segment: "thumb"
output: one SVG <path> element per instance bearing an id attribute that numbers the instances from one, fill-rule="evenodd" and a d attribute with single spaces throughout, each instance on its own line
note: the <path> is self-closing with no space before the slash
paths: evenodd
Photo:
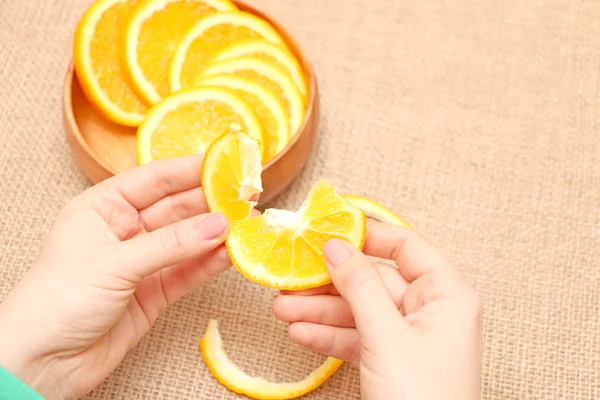
<path id="1" fill-rule="evenodd" d="M 197 258 L 207 254 L 222 244 L 226 238 L 229 230 L 229 223 L 226 217 L 221 213 L 200 215 L 182 220 L 162 228 L 121 243 L 124 248 L 120 265 L 125 267 L 133 280 L 139 280 L 161 269 Z"/>
<path id="2" fill-rule="evenodd" d="M 363 253 L 345 241 L 333 239 L 325 244 L 324 251 L 330 276 L 336 289 L 349 305 L 355 320 L 356 326 L 361 335 L 370 335 L 370 331 L 375 335 L 380 335 L 382 330 L 389 326 L 392 322 L 398 320 L 399 312 L 387 290 L 380 274 L 376 267 L 371 263 Z"/>

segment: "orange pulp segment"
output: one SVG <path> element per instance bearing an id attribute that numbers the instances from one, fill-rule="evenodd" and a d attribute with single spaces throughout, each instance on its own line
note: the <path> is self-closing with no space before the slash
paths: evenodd
<path id="1" fill-rule="evenodd" d="M 98 0 L 86 12 L 79 22 L 75 31 L 73 52 L 75 69 L 77 77 L 85 94 L 100 110 L 109 120 L 127 126 L 136 126 L 140 124 L 148 108 L 144 101 L 137 95 L 130 81 L 126 70 L 122 65 L 118 46 L 116 44 L 123 40 L 125 22 L 138 2 L 138 0 Z"/>
<path id="2" fill-rule="evenodd" d="M 138 127 L 137 138 L 137 153 L 139 165 L 154 160 L 206 152 L 215 139 L 228 132 L 234 127 L 243 131 L 255 140 L 262 152 L 263 132 L 259 120 L 249 104 L 232 91 L 226 88 L 202 87 L 176 93 L 168 96 L 159 103 L 153 106 L 144 122 Z"/>
<path id="3" fill-rule="evenodd" d="M 366 217 L 362 211 L 350 204 L 338 194 L 330 182 L 321 179 L 313 187 L 301 208 L 296 213 L 286 210 L 268 209 L 261 215 L 232 222 L 230 234 L 226 242 L 227 248 L 233 263 L 240 272 L 248 279 L 266 286 L 282 290 L 298 290 L 325 285 L 331 282 L 326 266 L 323 251 L 324 244 L 329 240 L 335 238 L 349 242 L 361 250 L 366 234 Z"/>
<path id="4" fill-rule="evenodd" d="M 205 155 L 201 175 L 201 183 L 208 206 L 211 211 L 224 213 L 231 222 L 249 217 L 256 203 L 252 198 L 262 192 L 262 185 L 260 176 L 262 171 L 261 158 L 262 151 L 255 140 L 241 132 L 232 132 L 223 135 L 212 144 Z"/>

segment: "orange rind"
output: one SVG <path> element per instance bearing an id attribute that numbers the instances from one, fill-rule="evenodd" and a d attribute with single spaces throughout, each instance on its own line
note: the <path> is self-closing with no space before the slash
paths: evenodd
<path id="1" fill-rule="evenodd" d="M 233 392 L 253 399 L 270 400 L 285 400 L 298 398 L 312 391 L 321 385 L 335 373 L 342 366 L 343 361 L 330 357 L 320 366 L 302 380 L 294 382 L 272 382 L 260 377 L 250 376 L 238 367 L 228 356 L 224 349 L 222 338 L 219 331 L 217 320 L 210 320 L 204 335 L 200 341 L 200 350 L 203 358 L 211 374 L 224 386 Z"/>
<path id="2" fill-rule="evenodd" d="M 408 223 L 388 208 L 381 204 L 367 197 L 352 195 L 343 195 L 344 199 L 356 207 L 361 209 L 368 217 L 375 219 L 379 221 L 399 225 L 406 228 L 413 229 Z"/>

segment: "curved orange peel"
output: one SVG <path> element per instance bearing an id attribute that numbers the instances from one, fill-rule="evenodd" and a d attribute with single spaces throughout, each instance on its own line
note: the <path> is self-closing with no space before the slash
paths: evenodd
<path id="1" fill-rule="evenodd" d="M 367 216 L 375 219 L 381 222 L 386 222 L 402 226 L 409 229 L 413 229 L 410 225 L 388 208 L 377 202 L 367 197 L 352 195 L 343 195 L 343 197 L 352 205 L 362 210 Z"/>
<path id="2" fill-rule="evenodd" d="M 255 399 L 284 400 L 298 398 L 316 389 L 337 371 L 344 362 L 330 357 L 320 366 L 302 380 L 294 382 L 272 382 L 260 377 L 249 376 L 230 360 L 223 347 L 223 343 L 218 326 L 218 321 L 213 319 L 209 321 L 205 334 L 200 340 L 200 350 L 203 358 L 211 373 L 220 383 L 233 392 Z"/>

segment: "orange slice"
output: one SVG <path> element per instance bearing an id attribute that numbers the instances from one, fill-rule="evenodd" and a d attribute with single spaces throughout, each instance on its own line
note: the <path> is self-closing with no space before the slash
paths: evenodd
<path id="1" fill-rule="evenodd" d="M 77 77 L 85 94 L 100 110 L 107 118 L 117 123 L 128 126 L 136 126 L 141 123 L 148 108 L 144 101 L 137 95 L 128 79 L 127 71 L 122 67 L 118 46 L 116 44 L 123 40 L 124 27 L 126 20 L 136 4 L 138 0 L 98 0 L 88 9 L 79 22 L 76 29 L 74 39 L 74 63 Z"/>
<path id="2" fill-rule="evenodd" d="M 343 361 L 333 358 L 328 358 L 323 364 L 302 380 L 295 382 L 271 382 L 259 377 L 249 376 L 236 365 L 228 356 L 223 347 L 223 342 L 219 330 L 217 320 L 210 320 L 204 335 L 200 341 L 200 349 L 202 356 L 212 375 L 223 385 L 233 392 L 255 399 L 287 400 L 297 398 L 313 391 L 333 375 L 342 365 Z"/>
<path id="3" fill-rule="evenodd" d="M 245 39 L 260 38 L 273 42 L 284 44 L 283 40 L 274 27 L 264 20 L 250 13 L 244 12 L 228 12 L 208 15 L 198 21 L 182 39 L 178 45 L 170 65 L 169 78 L 170 91 L 175 91 L 192 86 L 194 79 L 208 63 L 213 55 L 229 44 Z"/>
<path id="4" fill-rule="evenodd" d="M 232 44 L 221 51 L 214 57 L 214 62 L 245 56 L 250 56 L 266 60 L 289 74 L 302 96 L 306 103 L 308 96 L 308 91 L 305 74 L 295 55 L 286 48 L 282 46 L 260 39 L 251 39 Z"/>
<path id="5" fill-rule="evenodd" d="M 329 181 L 320 180 L 313 187 L 301 208 L 295 213 L 287 210 L 269 209 L 259 216 L 250 217 L 254 203 L 250 201 L 254 195 L 262 191 L 260 176 L 262 169 L 258 148 L 241 133 L 229 133 L 216 140 L 205 154 L 201 177 L 201 184 L 210 210 L 224 212 L 231 221 L 231 230 L 225 244 L 234 266 L 248 279 L 266 286 L 282 290 L 299 290 L 323 285 L 331 282 L 322 252 L 325 242 L 334 238 L 345 240 L 362 249 L 366 234 L 366 216 L 361 210 L 353 206 L 337 193 Z"/>
<path id="6" fill-rule="evenodd" d="M 138 127 L 137 136 L 137 151 L 138 163 L 143 164 L 158 159 L 181 156 L 205 152 L 215 139 L 228 132 L 234 127 L 238 127 L 259 143 L 259 148 L 262 153 L 262 138 L 263 132 L 259 120 L 249 104 L 231 90 L 224 88 L 203 87 L 176 93 L 168 96 L 159 103 L 152 107 L 143 123 Z"/>
<path id="7" fill-rule="evenodd" d="M 142 97 L 152 104 L 156 103 L 169 93 L 168 82 L 168 67 L 177 45 L 189 29 L 203 16 L 219 11 L 236 11 L 237 7 L 230 0 L 142 0 L 133 12 L 126 28 L 125 39 L 125 58 L 128 70 L 136 89 Z"/>
<path id="8" fill-rule="evenodd" d="M 231 132 L 220 137 L 211 145 L 205 155 L 201 175 L 201 183 L 209 209 L 213 212 L 223 212 L 230 221 L 247 218 L 256 204 L 252 199 L 256 195 L 262 192 L 262 185 L 260 176 L 262 171 L 261 158 L 261 150 L 256 142 L 244 133 L 238 132 Z"/>
<path id="9" fill-rule="evenodd" d="M 199 79 L 210 75 L 221 74 L 234 74 L 254 81 L 259 83 L 274 94 L 284 104 L 284 108 L 289 119 L 290 129 L 292 136 L 297 133 L 303 121 L 305 112 L 305 104 L 301 94 L 296 86 L 290 76 L 269 62 L 255 57 L 245 56 L 222 61 L 212 64 L 205 68 L 201 74 Z"/>
<path id="10" fill-rule="evenodd" d="M 384 222 L 399 225 L 409 229 L 413 229 L 410 225 L 388 208 L 377 202 L 369 198 L 360 196 L 350 195 L 344 195 L 343 197 L 351 204 L 360 209 L 368 216 L 381 222 Z"/>
<path id="11" fill-rule="evenodd" d="M 232 89 L 250 105 L 257 115 L 263 128 L 265 145 L 265 154 L 263 158 L 263 164 L 265 164 L 275 156 L 286 146 L 290 139 L 290 133 L 289 126 L 283 104 L 269 91 L 259 84 L 248 79 L 233 75 L 226 74 L 208 76 L 196 81 L 196 85 L 201 86 L 207 86 L 226 87 Z"/>
<path id="12" fill-rule="evenodd" d="M 323 251 L 324 244 L 329 240 L 335 238 L 347 241 L 362 250 L 366 233 L 366 217 L 361 210 L 351 205 L 338 194 L 329 182 L 321 180 L 314 185 L 302 207 L 295 213 L 287 210 L 269 209 L 262 215 L 233 222 L 226 244 L 231 260 L 236 267 L 247 279 L 272 288 L 283 290 L 300 290 L 324 285 L 331 282 L 326 266 Z"/>

